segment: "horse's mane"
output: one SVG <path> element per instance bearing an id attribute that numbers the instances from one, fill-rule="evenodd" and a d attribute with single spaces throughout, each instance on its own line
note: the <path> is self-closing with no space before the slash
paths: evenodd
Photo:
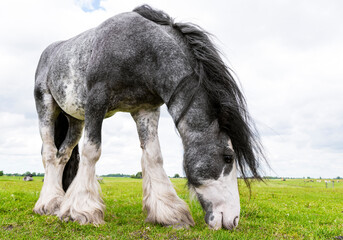
<path id="1" fill-rule="evenodd" d="M 247 111 L 247 105 L 244 97 L 228 68 L 222 60 L 216 47 L 209 38 L 209 34 L 198 26 L 190 23 L 175 23 L 171 17 L 162 11 L 156 10 L 147 5 L 143 5 L 132 10 L 145 18 L 161 25 L 169 25 L 180 32 L 183 36 L 191 51 L 196 61 L 194 68 L 199 84 L 206 92 L 218 119 L 218 122 L 221 130 L 227 133 L 231 140 L 235 153 L 237 162 L 240 168 L 241 174 L 248 186 L 250 186 L 248 178 L 252 177 L 261 180 L 261 177 L 258 171 L 260 162 L 264 157 L 258 133 Z M 189 106 L 184 107 L 186 110 Z"/>

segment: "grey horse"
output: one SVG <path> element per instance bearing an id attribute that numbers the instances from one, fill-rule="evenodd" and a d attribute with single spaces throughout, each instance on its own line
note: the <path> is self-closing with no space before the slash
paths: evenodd
<path id="1" fill-rule="evenodd" d="M 101 133 L 103 119 L 112 116 L 118 111 L 129 112 L 135 120 L 143 154 L 141 161 L 143 177 L 143 207 L 147 213 L 147 221 L 167 226 L 193 227 L 194 223 L 186 202 L 179 198 L 164 170 L 157 131 L 161 104 L 166 104 L 169 112 L 181 137 L 184 148 L 184 168 L 190 189 L 195 192 L 205 212 L 205 222 L 213 229 L 234 229 L 238 224 L 240 213 L 240 205 L 237 178 L 237 170 L 244 179 L 251 177 L 260 179 L 259 164 L 263 156 L 260 143 L 254 125 L 249 116 L 244 97 L 231 74 L 206 32 L 199 27 L 189 23 L 176 23 L 165 13 L 144 5 L 131 12 L 117 15 L 107 20 L 100 25 L 66 41 L 56 42 L 47 47 L 41 56 L 36 72 L 34 93 L 42 143 L 42 159 L 45 170 L 45 180 L 38 200 L 34 208 L 35 213 L 57 215 L 63 220 L 77 221 L 81 224 L 103 224 L 105 205 L 99 193 L 100 187 L 95 174 L 95 166 L 101 155 Z M 78 152 L 78 144 L 84 130 L 82 153 Z"/>

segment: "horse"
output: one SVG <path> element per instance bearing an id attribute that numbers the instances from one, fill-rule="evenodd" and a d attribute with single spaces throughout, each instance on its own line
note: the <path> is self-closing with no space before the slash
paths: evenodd
<path id="1" fill-rule="evenodd" d="M 48 46 L 41 55 L 35 75 L 34 95 L 39 122 L 39 129 L 42 141 L 42 160 L 45 171 L 44 183 L 34 209 L 34 213 L 58 216 L 63 221 L 76 221 L 82 224 L 91 224 L 98 225 L 104 223 L 104 214 L 105 206 L 100 193 L 101 189 L 95 174 L 95 166 L 101 155 L 101 133 L 103 120 L 113 115 L 118 111 L 130 113 L 136 124 L 142 150 L 141 164 L 143 180 L 143 209 L 147 214 L 146 221 L 165 226 L 188 227 L 195 224 L 187 204 L 177 196 L 176 192 L 164 169 L 157 131 L 161 104 L 166 105 L 182 140 L 184 151 L 183 165 L 189 189 L 195 193 L 205 213 L 205 221 L 211 229 L 234 229 L 238 224 L 240 216 L 240 204 L 238 186 L 238 173 L 249 184 L 248 178 L 261 179 L 259 168 L 262 154 L 261 145 L 256 128 L 248 113 L 245 99 L 230 70 L 223 61 L 209 34 L 198 26 L 190 23 L 177 23 L 166 13 L 144 4 L 131 12 L 123 13 L 110 18 L 98 26 L 82 33 L 68 40 L 56 42 Z M 83 133 L 82 152 L 79 152 L 78 143 Z"/>

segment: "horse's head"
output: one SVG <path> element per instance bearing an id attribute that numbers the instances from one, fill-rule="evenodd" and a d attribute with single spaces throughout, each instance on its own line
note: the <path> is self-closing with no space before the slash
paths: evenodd
<path id="1" fill-rule="evenodd" d="M 198 136 L 196 140 L 185 149 L 185 158 L 184 165 L 190 189 L 194 190 L 203 208 L 206 213 L 205 218 L 206 223 L 213 229 L 218 229 L 222 228 L 231 229 L 235 228 L 238 224 L 240 211 L 240 205 L 237 178 L 237 167 L 234 153 L 230 139 L 225 133 L 219 131 L 218 123 L 214 122 L 206 132 Z"/>

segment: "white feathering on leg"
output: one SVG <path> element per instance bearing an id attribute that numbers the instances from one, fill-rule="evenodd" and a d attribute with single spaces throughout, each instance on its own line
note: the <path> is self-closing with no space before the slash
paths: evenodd
<path id="1" fill-rule="evenodd" d="M 85 139 L 85 142 L 78 171 L 74 180 L 68 189 L 63 201 L 61 205 L 59 217 L 64 220 L 72 220 L 77 221 L 81 224 L 86 224 L 91 223 L 95 225 L 104 223 L 104 212 L 105 206 L 100 194 L 100 186 L 96 178 L 95 171 L 95 165 L 100 156 L 101 149 Z"/>
<path id="2" fill-rule="evenodd" d="M 41 215 L 45 214 L 50 215 L 57 215 L 59 210 L 60 204 L 62 201 L 65 193 L 62 187 L 62 177 L 65 164 L 59 164 L 56 156 L 57 150 L 54 143 L 52 139 L 51 130 L 49 127 L 40 126 L 40 131 L 43 142 L 42 157 L 43 164 L 45 169 L 45 173 L 43 186 L 38 201 L 37 201 L 33 210 L 36 213 Z"/>
<path id="3" fill-rule="evenodd" d="M 174 188 L 163 168 L 163 161 L 158 138 L 157 131 L 159 111 L 147 111 L 141 110 L 139 113 L 133 116 L 137 124 L 137 128 L 140 135 L 141 144 L 143 151 L 141 162 L 142 166 L 143 180 L 143 209 L 147 211 L 146 222 L 158 223 L 167 226 L 184 227 L 193 226 L 194 222 L 187 205 L 183 200 L 178 197 Z"/>

